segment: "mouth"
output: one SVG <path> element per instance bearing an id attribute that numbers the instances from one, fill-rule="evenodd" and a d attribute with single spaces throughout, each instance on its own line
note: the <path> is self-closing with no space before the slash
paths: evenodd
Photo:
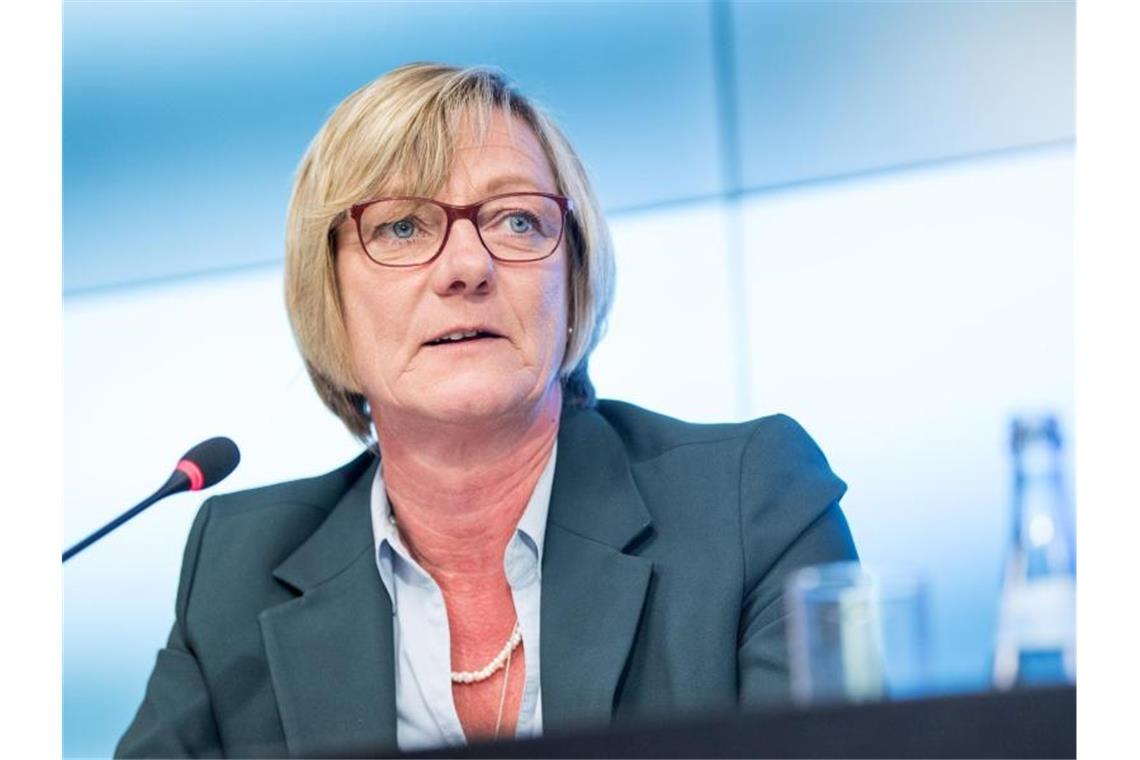
<path id="1" fill-rule="evenodd" d="M 425 346 L 435 346 L 454 345 L 473 342 L 482 340 L 503 338 L 504 337 L 487 329 L 477 328 L 459 329 L 451 330 L 424 343 Z"/>

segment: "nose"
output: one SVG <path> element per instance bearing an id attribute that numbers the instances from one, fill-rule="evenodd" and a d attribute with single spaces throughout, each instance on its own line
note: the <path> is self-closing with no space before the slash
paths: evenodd
<path id="1" fill-rule="evenodd" d="M 439 295 L 483 294 L 489 292 L 493 288 L 494 260 L 483 244 L 472 221 L 465 219 L 456 219 L 452 225 L 443 249 L 434 263 L 432 275 L 432 286 Z"/>

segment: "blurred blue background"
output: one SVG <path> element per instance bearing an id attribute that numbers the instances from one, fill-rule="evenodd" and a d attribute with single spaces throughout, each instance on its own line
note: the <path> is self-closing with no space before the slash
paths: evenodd
<path id="1" fill-rule="evenodd" d="M 934 666 L 940 691 L 985 685 L 1009 503 L 1008 420 L 1019 410 L 1053 409 L 1070 431 L 1073 419 L 1072 176 L 1074 137 L 1074 10 L 1071 2 L 722 2 L 650 3 L 64 2 L 65 547 L 152 491 L 188 444 L 210 435 L 230 434 L 244 450 L 227 490 L 319 473 L 352 457 L 358 446 L 318 402 L 295 352 L 282 304 L 283 221 L 294 167 L 323 119 L 346 94 L 394 66 L 416 60 L 499 65 L 551 111 L 577 146 L 609 215 L 618 255 L 618 288 L 610 332 L 590 363 L 598 392 L 694 421 L 741 419 L 782 411 L 800 420 L 851 487 L 843 503 L 865 562 L 918 566 L 932 579 Z M 170 626 L 182 544 L 199 497 L 183 494 L 71 561 L 64 569 L 64 754 L 108 756 L 141 699 L 147 675 Z"/>

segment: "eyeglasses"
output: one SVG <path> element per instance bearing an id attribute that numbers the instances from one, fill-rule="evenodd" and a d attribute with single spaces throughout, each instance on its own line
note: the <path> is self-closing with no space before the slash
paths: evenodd
<path id="1" fill-rule="evenodd" d="M 453 223 L 459 219 L 471 220 L 483 245 L 495 260 L 513 262 L 529 262 L 543 259 L 553 254 L 562 240 L 567 212 L 573 209 L 573 203 L 566 197 L 536 192 L 499 194 L 470 205 L 458 206 L 418 197 L 395 197 L 374 199 L 352 206 L 350 210 L 362 247 L 373 261 L 383 266 L 407 267 L 425 264 L 435 259 L 446 245 Z"/>

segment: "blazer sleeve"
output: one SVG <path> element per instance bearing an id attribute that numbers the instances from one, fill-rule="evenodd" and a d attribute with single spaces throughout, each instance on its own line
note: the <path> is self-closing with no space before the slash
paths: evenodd
<path id="1" fill-rule="evenodd" d="M 741 462 L 740 509 L 744 564 L 744 593 L 738 639 L 738 681 L 741 707 L 762 707 L 786 702 L 790 698 L 783 585 L 790 571 L 811 564 L 858 560 L 858 556 L 839 501 L 847 487 L 831 470 L 822 452 L 798 423 L 784 415 L 762 419 L 744 450 Z"/>
<path id="2" fill-rule="evenodd" d="M 199 511 L 191 529 L 185 550 L 176 601 L 176 617 L 166 646 L 158 652 L 156 663 L 148 682 L 144 699 L 133 720 L 116 747 L 114 756 L 118 758 L 150 757 L 224 757 L 212 709 L 210 696 L 185 628 L 185 615 L 196 571 L 202 540 L 211 512 L 211 500 L 207 500 Z"/>

